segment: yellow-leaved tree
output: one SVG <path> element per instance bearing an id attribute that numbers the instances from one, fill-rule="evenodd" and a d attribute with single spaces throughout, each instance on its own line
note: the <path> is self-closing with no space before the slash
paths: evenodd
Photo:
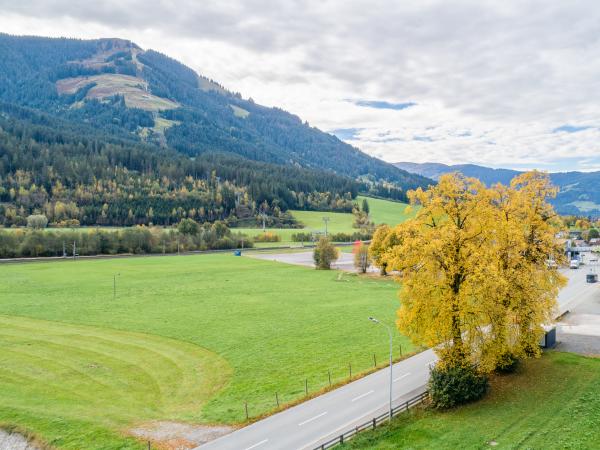
<path id="1" fill-rule="evenodd" d="M 560 260 L 562 252 L 555 238 L 557 218 L 547 200 L 556 193 L 545 173 L 529 172 L 514 179 L 509 187 L 499 185 L 488 188 L 478 180 L 455 173 L 442 176 L 437 185 L 409 192 L 411 203 L 420 207 L 413 218 L 383 233 L 375 243 L 380 264 L 399 273 L 401 307 L 398 312 L 397 326 L 416 343 L 435 348 L 440 358 L 439 368 L 477 365 L 480 372 L 489 372 L 517 358 L 536 355 L 544 324 L 550 323 L 559 289 L 565 280 L 547 260 L 551 257 Z"/>

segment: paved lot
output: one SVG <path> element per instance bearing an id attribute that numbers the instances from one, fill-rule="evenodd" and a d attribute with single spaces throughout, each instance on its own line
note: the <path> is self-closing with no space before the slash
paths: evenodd
<path id="1" fill-rule="evenodd" d="M 200 450 L 280 450 L 313 449 L 329 439 L 357 426 L 388 410 L 389 400 L 389 369 L 384 369 L 294 407 L 274 415 L 199 447 Z M 425 385 L 429 376 L 429 368 L 437 359 L 432 350 L 427 350 L 394 365 L 392 377 L 393 397 L 393 407 L 402 404 L 425 390 Z"/>
<path id="2" fill-rule="evenodd" d="M 253 253 L 247 253 L 244 255 L 251 257 L 261 259 L 311 267 L 315 267 L 313 259 L 313 250 L 307 251 L 290 252 L 280 253 L 261 253 L 257 252 Z M 354 265 L 354 255 L 351 253 L 340 252 L 340 256 L 336 262 L 332 264 L 332 268 L 352 272 L 356 272 Z M 378 272 L 377 268 L 371 266 L 368 270 L 370 272 Z"/>

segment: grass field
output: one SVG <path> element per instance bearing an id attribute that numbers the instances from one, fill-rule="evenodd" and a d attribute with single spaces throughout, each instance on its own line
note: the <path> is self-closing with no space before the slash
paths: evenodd
<path id="1" fill-rule="evenodd" d="M 353 217 L 351 213 L 342 213 L 292 210 L 292 215 L 305 225 L 303 229 L 267 228 L 267 231 L 277 234 L 281 237 L 281 241 L 274 243 L 255 243 L 255 247 L 262 248 L 300 244 L 292 241 L 292 234 L 311 231 L 325 232 L 323 217 L 329 217 L 328 232 L 333 233 L 352 233 L 358 230 L 352 227 Z M 372 198 L 368 198 L 371 219 L 377 224 L 386 223 L 392 225 L 403 222 L 413 214 L 406 211 L 407 204 L 393 201 Z M 47 228 L 56 232 L 67 231 L 84 231 L 98 229 L 105 231 L 118 230 L 125 227 L 82 227 L 78 228 Z M 262 233 L 262 228 L 231 228 L 232 232 L 245 234 L 252 238 Z M 356 201 L 361 204 L 364 197 L 359 196 Z M 10 232 L 20 228 L 5 228 Z"/>
<path id="2" fill-rule="evenodd" d="M 304 211 L 292 210 L 292 215 L 304 225 L 305 229 L 290 229 L 272 228 L 266 230 L 278 234 L 281 238 L 281 242 L 273 244 L 257 243 L 256 247 L 267 247 L 277 245 L 288 245 L 292 243 L 292 234 L 300 232 L 313 231 L 325 232 L 324 216 L 329 218 L 327 226 L 328 232 L 333 233 L 352 233 L 358 231 L 352 227 L 353 217 L 351 213 L 342 213 L 311 211 Z M 371 198 L 366 198 L 369 204 L 371 220 L 377 224 L 386 223 L 390 225 L 394 225 L 403 222 L 413 214 L 406 211 L 408 204 L 393 201 Z M 238 231 L 252 237 L 263 232 L 261 228 L 236 228 L 232 231 Z M 356 201 L 362 206 L 362 200 L 366 197 L 359 196 Z"/>
<path id="3" fill-rule="evenodd" d="M 372 198 L 366 198 L 369 204 L 371 220 L 378 224 L 385 223 L 392 226 L 402 222 L 413 216 L 412 212 L 405 210 L 409 206 L 404 203 L 394 202 L 387 200 Z M 361 204 L 364 197 L 358 196 L 357 201 Z"/>
<path id="4" fill-rule="evenodd" d="M 387 337 L 366 318 L 372 314 L 392 323 L 397 305 L 395 284 L 346 274 L 338 281 L 338 273 L 221 254 L 213 255 L 35 263 L 1 266 L 0 288 L 0 424 L 15 425 L 32 432 L 58 448 L 100 448 L 136 448 L 138 443 L 122 434 L 130 425 L 159 419 L 212 423 L 235 423 L 245 420 L 244 404 L 247 400 L 251 417 L 274 410 L 276 391 L 283 403 L 303 398 L 305 378 L 311 393 L 328 386 L 327 371 L 331 370 L 334 382 L 346 380 L 350 362 L 355 374 L 370 369 L 374 352 L 380 362 L 386 361 Z M 407 339 L 396 335 L 396 344 L 402 343 L 405 352 L 412 348 Z M 117 274 L 117 297 L 113 300 L 113 274 Z"/>
<path id="5" fill-rule="evenodd" d="M 493 380 L 491 393 L 482 401 L 447 412 L 438 412 L 418 410 L 395 419 L 391 428 L 386 426 L 374 432 L 362 433 L 344 447 L 351 449 L 480 449 L 487 448 L 510 449 L 599 449 L 600 436 L 600 359 L 584 357 L 568 353 L 550 352 L 541 359 L 528 362 L 520 373 L 513 376 L 503 376 Z"/>
<path id="6" fill-rule="evenodd" d="M 148 92 L 147 82 L 141 78 L 120 74 L 99 74 L 101 75 L 85 76 L 63 79 L 56 81 L 56 86 L 59 93 L 64 94 L 72 94 L 91 83 L 96 83 L 88 92 L 86 98 L 93 98 L 100 99 L 117 95 L 123 95 L 127 106 L 146 110 L 155 111 L 177 108 L 179 104 L 171 100 L 153 95 Z"/>

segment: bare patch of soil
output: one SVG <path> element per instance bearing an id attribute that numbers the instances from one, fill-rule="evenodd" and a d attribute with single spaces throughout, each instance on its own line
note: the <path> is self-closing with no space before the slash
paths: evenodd
<path id="1" fill-rule="evenodd" d="M 27 438 L 20 434 L 15 432 L 10 432 L 0 429 L 0 450 L 40 450 L 40 448 L 35 446 L 27 440 Z"/>
<path id="2" fill-rule="evenodd" d="M 151 441 L 153 445 L 161 449 L 168 450 L 185 450 L 193 448 L 208 442 L 233 431 L 234 427 L 222 426 L 197 425 L 185 423 L 165 421 L 159 421 L 144 424 L 129 430 L 129 433 L 143 440 Z"/>

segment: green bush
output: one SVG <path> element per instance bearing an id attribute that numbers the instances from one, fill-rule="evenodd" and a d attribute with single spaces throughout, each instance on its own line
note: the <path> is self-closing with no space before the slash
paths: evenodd
<path id="1" fill-rule="evenodd" d="M 255 242 L 280 242 L 281 238 L 278 234 L 270 232 L 264 232 L 260 234 L 255 236 L 254 239 Z"/>
<path id="2" fill-rule="evenodd" d="M 432 368 L 430 372 L 429 391 L 433 407 L 441 409 L 447 409 L 482 398 L 486 393 L 488 389 L 488 381 L 487 377 L 478 373 L 475 368 L 466 366 L 456 366 L 447 368 Z"/>
<path id="3" fill-rule="evenodd" d="M 496 367 L 496 372 L 505 374 L 512 373 L 516 371 L 518 367 L 520 362 L 519 358 L 510 352 L 504 352 L 499 358 Z"/>
<path id="4" fill-rule="evenodd" d="M 313 258 L 317 269 L 330 269 L 333 262 L 338 259 L 339 256 L 338 249 L 332 245 L 328 238 L 324 237 L 321 237 L 318 243 L 315 247 L 313 255 Z"/>
<path id="5" fill-rule="evenodd" d="M 312 234 L 307 232 L 299 232 L 291 235 L 291 238 L 293 242 L 311 242 L 312 240 Z"/>
<path id="6" fill-rule="evenodd" d="M 358 231 L 353 233 L 342 233 L 344 232 L 330 234 L 329 237 L 332 242 L 354 242 L 358 240 L 361 241 L 370 240 L 372 237 L 372 233 Z"/>

